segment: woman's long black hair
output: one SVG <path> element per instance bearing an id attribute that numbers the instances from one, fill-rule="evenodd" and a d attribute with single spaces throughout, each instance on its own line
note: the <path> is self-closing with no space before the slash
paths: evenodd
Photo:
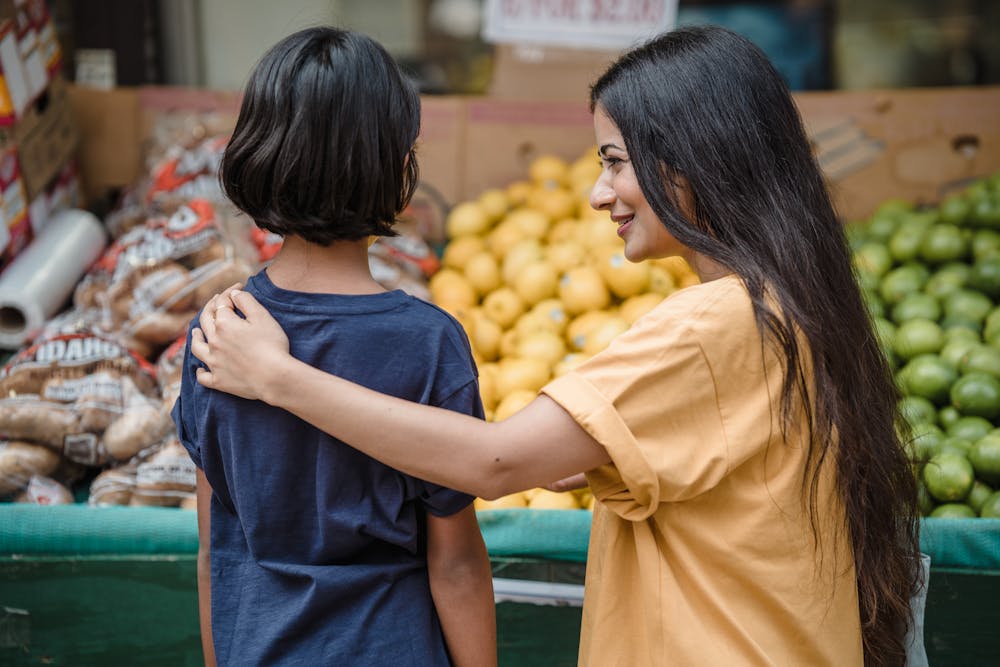
<path id="1" fill-rule="evenodd" d="M 904 635 L 910 623 L 910 598 L 918 583 L 918 529 L 915 480 L 898 434 L 898 393 L 872 327 L 853 272 L 848 246 L 788 89 L 765 55 L 746 39 L 719 27 L 693 27 L 669 32 L 624 55 L 592 86 L 591 107 L 602 109 L 621 131 L 644 196 L 670 233 L 683 244 L 729 268 L 742 279 L 752 299 L 758 326 L 783 354 L 785 367 L 782 403 L 786 433 L 798 405 L 805 406 L 811 443 L 803 486 L 815 532 L 820 469 L 829 456 L 834 458 L 837 491 L 844 507 L 856 571 L 866 665 L 900 665 L 905 661 Z M 695 202 L 695 220 L 687 221 L 679 211 L 669 182 L 676 174 L 686 179 Z M 809 344 L 800 346 L 799 332 Z"/>

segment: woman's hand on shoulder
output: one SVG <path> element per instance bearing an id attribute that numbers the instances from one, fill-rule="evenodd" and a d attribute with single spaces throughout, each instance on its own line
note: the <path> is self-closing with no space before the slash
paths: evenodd
<path id="1" fill-rule="evenodd" d="M 192 332 L 191 353 L 207 366 L 209 370 L 199 369 L 197 375 L 198 382 L 206 387 L 250 399 L 263 400 L 272 373 L 289 354 L 288 338 L 278 323 L 252 295 L 240 290 L 241 285 L 237 284 L 212 298 L 203 309 L 199 318 L 199 327 Z"/>

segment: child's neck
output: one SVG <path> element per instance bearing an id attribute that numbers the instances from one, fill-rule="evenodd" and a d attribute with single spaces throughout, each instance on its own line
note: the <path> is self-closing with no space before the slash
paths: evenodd
<path id="1" fill-rule="evenodd" d="M 327 247 L 308 242 L 296 236 L 289 236 L 284 239 L 282 248 L 266 270 L 270 280 L 278 287 L 294 291 L 314 293 L 369 294 L 387 291 L 371 277 L 368 260 L 368 239 L 353 241 L 336 241 Z"/>

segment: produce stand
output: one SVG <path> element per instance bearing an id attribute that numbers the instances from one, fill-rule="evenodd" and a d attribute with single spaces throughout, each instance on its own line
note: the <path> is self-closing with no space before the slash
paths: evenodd
<path id="1" fill-rule="evenodd" d="M 48 507 L 0 504 L 0 664 L 15 666 L 45 664 L 85 667 L 89 665 L 184 666 L 201 664 L 197 610 L 196 573 L 197 530 L 194 513 L 170 508 L 92 508 L 80 504 Z M 500 665 L 521 667 L 575 665 L 590 514 L 584 510 L 539 510 L 511 509 L 481 511 L 478 516 L 492 562 L 496 586 Z M 921 532 L 922 550 L 932 557 L 932 565 L 925 623 L 925 643 L 932 666 L 991 664 L 1000 653 L 1000 636 L 996 632 L 995 600 L 1000 599 L 1000 519 L 924 519 Z"/>

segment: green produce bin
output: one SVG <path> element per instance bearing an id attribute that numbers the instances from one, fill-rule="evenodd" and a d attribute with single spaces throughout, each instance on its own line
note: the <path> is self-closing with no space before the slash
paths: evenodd
<path id="1" fill-rule="evenodd" d="M 195 571 L 197 533 L 194 512 L 157 508 L 90 508 L 83 505 L 44 507 L 0 504 L 0 665 L 145 666 L 176 666 L 201 665 Z M 496 594 L 500 664 L 505 667 L 575 666 L 590 515 L 585 511 L 509 509 L 480 512 L 479 518 L 493 565 Z M 922 527 L 922 549 L 933 558 L 925 624 L 925 642 L 932 667 L 997 664 L 1000 646 L 995 605 L 1000 596 L 1000 520 L 926 519 Z"/>

